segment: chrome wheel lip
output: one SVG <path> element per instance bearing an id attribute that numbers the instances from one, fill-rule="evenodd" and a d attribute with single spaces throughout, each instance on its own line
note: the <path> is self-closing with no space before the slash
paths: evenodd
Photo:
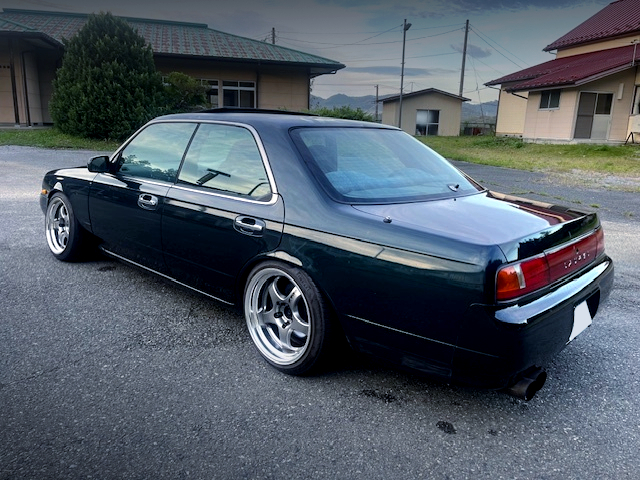
<path id="1" fill-rule="evenodd" d="M 45 227 L 47 242 L 50 249 L 54 254 L 61 254 L 66 250 L 70 237 L 70 218 L 67 206 L 61 198 L 55 196 L 48 205 L 45 220 L 46 224 Z"/>
<path id="2" fill-rule="evenodd" d="M 279 268 L 270 267 L 259 271 L 250 280 L 245 293 L 244 305 L 247 324 L 252 339 L 262 355 L 270 361 L 279 366 L 291 366 L 301 359 L 309 348 L 311 336 L 311 315 L 308 303 L 303 290 L 291 276 Z M 283 292 L 283 284 L 286 288 Z"/>

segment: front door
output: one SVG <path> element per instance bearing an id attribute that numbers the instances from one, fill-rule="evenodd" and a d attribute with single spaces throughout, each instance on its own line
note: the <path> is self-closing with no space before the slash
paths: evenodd
<path id="1" fill-rule="evenodd" d="M 117 171 L 113 173 L 103 173 L 96 176 L 91 188 L 89 201 L 92 231 L 105 242 L 105 248 L 109 251 L 139 264 L 164 273 L 166 267 L 163 259 L 161 237 L 161 218 L 167 193 L 175 181 L 183 155 L 196 127 L 195 123 L 156 123 L 148 126 L 132 139 L 116 156 Z"/>
<path id="2" fill-rule="evenodd" d="M 574 134 L 574 138 L 579 139 L 607 140 L 611 121 L 611 112 L 613 101 L 613 93 L 601 93 L 581 92 L 580 97 Z"/>

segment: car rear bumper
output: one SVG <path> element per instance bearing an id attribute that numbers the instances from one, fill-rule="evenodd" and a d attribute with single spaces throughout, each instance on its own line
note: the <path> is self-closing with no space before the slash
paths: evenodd
<path id="1" fill-rule="evenodd" d="M 592 320 L 602 303 L 607 298 L 613 286 L 614 268 L 612 260 L 606 257 L 584 273 L 544 296 L 528 303 L 512 305 L 505 308 L 482 305 L 474 305 L 470 307 L 462 323 L 452 362 L 452 380 L 466 384 L 497 388 L 502 388 L 513 384 L 521 373 L 533 366 L 543 366 L 566 346 L 580 330 L 581 317 L 588 312 Z"/>

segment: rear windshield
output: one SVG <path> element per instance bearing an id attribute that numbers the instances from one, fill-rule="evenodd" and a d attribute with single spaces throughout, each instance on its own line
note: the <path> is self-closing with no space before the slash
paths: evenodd
<path id="1" fill-rule="evenodd" d="M 402 131 L 372 128 L 330 127 L 295 128 L 291 132 L 294 142 L 320 182 L 335 200 L 350 203 L 377 203 L 408 202 L 465 195 L 478 192 L 482 188 L 467 179 L 442 157 L 419 141 Z"/>

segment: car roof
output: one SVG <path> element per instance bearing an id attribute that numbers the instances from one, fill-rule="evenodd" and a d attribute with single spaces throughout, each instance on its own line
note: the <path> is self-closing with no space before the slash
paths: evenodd
<path id="1" fill-rule="evenodd" d="M 191 113 L 172 114 L 159 117 L 153 121 L 183 120 L 206 121 L 223 121 L 247 124 L 258 127 L 262 125 L 274 127 L 288 128 L 304 126 L 349 127 L 380 128 L 397 130 L 397 127 L 370 122 L 351 120 L 320 116 L 308 113 L 274 110 L 221 108 Z"/>

